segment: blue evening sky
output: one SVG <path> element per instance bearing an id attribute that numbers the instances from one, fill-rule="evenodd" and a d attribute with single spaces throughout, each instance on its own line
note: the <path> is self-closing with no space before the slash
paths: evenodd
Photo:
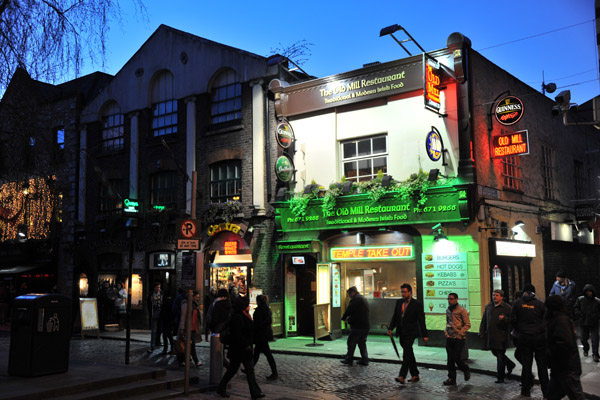
<path id="1" fill-rule="evenodd" d="M 280 1 L 146 0 L 149 20 L 141 21 L 128 7 L 128 2 L 122 2 L 125 24 L 112 27 L 107 45 L 107 64 L 103 66 L 86 64 L 83 75 L 97 69 L 114 75 L 162 23 L 204 38 L 265 56 L 277 47 L 286 47 L 302 40 L 312 43 L 310 59 L 301 67 L 311 75 L 322 77 L 361 68 L 363 64 L 378 61 L 384 62 L 405 57 L 406 53 L 389 37 L 379 37 L 380 28 L 395 24 L 401 25 L 428 51 L 445 47 L 448 36 L 457 30 L 470 38 L 474 49 L 499 66 L 539 91 L 544 70 L 546 82 L 555 82 L 559 88 L 552 98 L 562 90 L 570 88 L 573 102 L 582 103 L 600 94 L 597 47 L 595 41 L 594 0 L 544 0 L 494 1 L 468 0 L 458 2 L 388 0 L 372 1 L 307 0 L 303 2 Z M 420 53 L 417 47 L 409 43 L 408 48 L 414 54 Z M 396 37 L 404 38 L 400 31 Z M 513 43 L 491 48 L 512 41 Z"/>

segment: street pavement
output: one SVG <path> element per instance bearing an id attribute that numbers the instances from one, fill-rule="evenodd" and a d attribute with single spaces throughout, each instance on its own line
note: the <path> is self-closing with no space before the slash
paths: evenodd
<path id="1" fill-rule="evenodd" d="M 278 366 L 280 378 L 272 383 L 264 378 L 271 373 L 263 355 L 256 367 L 257 380 L 268 399 L 396 399 L 400 397 L 406 399 L 520 399 L 519 367 L 515 369 L 515 378 L 507 380 L 505 384 L 495 384 L 495 359 L 489 351 L 469 350 L 469 363 L 474 372 L 469 382 L 464 382 L 462 374 L 458 373 L 458 384 L 455 388 L 441 385 L 447 376 L 445 369 L 446 356 L 443 348 L 415 346 L 416 359 L 419 363 L 421 382 L 401 385 L 394 381 L 401 367 L 387 336 L 371 336 L 367 342 L 372 362 L 367 366 L 347 366 L 339 362 L 345 351 L 345 338 L 319 343 L 323 346 L 306 346 L 312 343 L 312 338 L 295 338 L 279 339 L 271 344 Z M 121 332 L 103 332 L 100 339 L 72 336 L 70 359 L 123 365 L 125 360 L 125 333 Z M 129 364 L 139 366 L 153 366 L 183 373 L 183 368 L 179 367 L 175 356 L 161 354 L 161 348 L 149 354 L 149 331 L 133 331 Z M 584 389 L 590 398 L 598 398 L 595 391 L 600 369 L 589 357 L 582 359 Z M 209 344 L 203 341 L 197 348 L 199 358 L 205 364 L 198 368 L 193 368 L 192 374 L 204 377 L 209 376 Z M 238 373 L 231 385 L 232 400 L 250 398 L 244 374 Z M 215 399 L 219 396 L 214 392 L 194 393 L 182 398 L 195 399 Z M 8 351 L 11 337 L 6 333 L 0 333 L 0 350 Z M 542 398 L 538 385 L 532 390 L 532 398 Z M 586 377 L 593 381 L 586 384 Z M 509 355 L 513 360 L 511 348 Z"/>

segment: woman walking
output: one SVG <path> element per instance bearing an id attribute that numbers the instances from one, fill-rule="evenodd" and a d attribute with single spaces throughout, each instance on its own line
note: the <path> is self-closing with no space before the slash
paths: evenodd
<path id="1" fill-rule="evenodd" d="M 200 299 L 199 291 L 193 291 L 191 326 L 191 357 L 198 368 L 203 364 L 199 360 L 196 351 L 196 338 L 198 337 L 201 342 L 202 338 L 200 331 L 201 324 L 199 311 Z M 185 343 L 185 334 L 187 310 L 188 303 L 185 297 L 181 305 L 181 319 L 179 327 L 179 339 Z M 178 360 L 181 366 L 185 366 L 185 354 L 178 354 Z"/>
<path id="2" fill-rule="evenodd" d="M 271 369 L 271 375 L 266 378 L 268 380 L 274 380 L 278 378 L 278 374 L 276 364 L 269 345 L 269 341 L 273 340 L 272 319 L 272 312 L 268 305 L 268 296 L 264 295 L 258 295 L 256 300 L 257 302 L 257 307 L 254 313 L 254 324 L 255 328 L 254 341 L 255 345 L 254 352 L 254 357 L 253 362 L 255 366 L 262 352 L 265 355 Z"/>

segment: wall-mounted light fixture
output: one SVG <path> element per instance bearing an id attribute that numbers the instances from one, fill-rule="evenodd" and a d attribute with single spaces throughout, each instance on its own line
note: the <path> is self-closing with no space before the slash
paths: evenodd
<path id="1" fill-rule="evenodd" d="M 439 223 L 432 227 L 432 233 L 430 234 L 434 235 L 434 241 L 447 240 L 448 240 L 447 236 L 445 235 L 445 231 L 441 223 Z"/>
<path id="2" fill-rule="evenodd" d="M 434 168 L 429 171 L 428 181 L 433 182 L 437 181 L 438 177 L 448 178 L 448 176 L 441 174 L 439 169 L 438 168 Z"/>
<path id="3" fill-rule="evenodd" d="M 526 225 L 524 221 L 520 220 L 517 220 L 515 223 L 515 227 L 522 227 Z"/>

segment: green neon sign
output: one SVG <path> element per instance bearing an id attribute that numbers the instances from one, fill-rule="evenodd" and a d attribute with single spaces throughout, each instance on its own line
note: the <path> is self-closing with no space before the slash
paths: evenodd
<path id="1" fill-rule="evenodd" d="M 123 200 L 123 211 L 126 213 L 139 213 L 139 203 L 137 200 L 131 199 L 127 199 L 127 198 Z"/>
<path id="2" fill-rule="evenodd" d="M 166 208 L 165 207 L 164 205 L 154 205 L 153 208 L 154 209 L 161 211 L 162 211 Z"/>

